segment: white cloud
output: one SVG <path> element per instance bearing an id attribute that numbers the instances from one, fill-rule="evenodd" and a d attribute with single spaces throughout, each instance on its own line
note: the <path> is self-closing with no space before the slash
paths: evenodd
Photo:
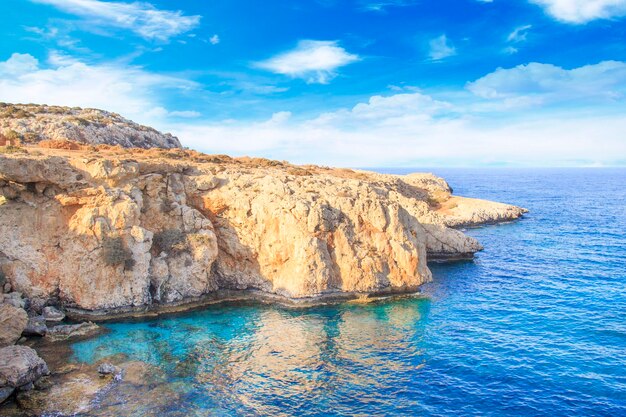
<path id="1" fill-rule="evenodd" d="M 626 63 L 610 61 L 569 70 L 546 64 L 534 63 L 509 69 L 499 69 L 469 84 L 467 92 L 454 91 L 445 101 L 407 86 L 387 96 L 376 95 L 350 107 L 313 115 L 287 111 L 275 112 L 264 121 L 230 120 L 218 122 L 204 119 L 194 110 L 170 111 L 161 102 L 161 88 L 193 89 L 199 86 L 180 78 L 151 73 L 139 67 L 116 64 L 88 64 L 64 55 L 52 54 L 45 65 L 29 54 L 13 54 L 8 60 L 0 63 L 0 101 L 42 103 L 103 108 L 176 134 L 186 146 L 212 153 L 261 156 L 296 162 L 346 166 L 412 166 L 479 165 L 497 162 L 519 165 L 567 165 L 624 163 L 626 120 L 623 116 L 626 105 Z M 567 106 L 550 107 L 546 104 L 567 100 Z"/>
<path id="2" fill-rule="evenodd" d="M 341 67 L 360 60 L 358 56 L 349 53 L 335 41 L 301 40 L 295 49 L 280 54 L 269 59 L 255 64 L 258 67 L 279 74 L 287 75 L 291 77 L 304 79 L 309 83 L 317 83 L 326 84 L 336 76 L 336 70 Z"/>
<path id="3" fill-rule="evenodd" d="M 159 123 L 154 110 L 159 104 L 159 90 L 164 88 L 183 89 L 191 89 L 196 87 L 193 82 L 175 77 L 150 73 L 140 67 L 111 64 L 90 65 L 67 56 L 51 54 L 48 67 L 43 67 L 37 59 L 28 54 L 14 53 L 8 60 L 0 63 L 0 101 L 19 103 L 40 103 L 99 108 L 119 113 L 136 121 L 144 123 Z"/>
<path id="4" fill-rule="evenodd" d="M 532 25 L 524 25 L 522 26 L 517 27 L 507 36 L 507 41 L 512 42 L 521 42 L 526 41 L 528 33 L 528 30 L 532 28 Z"/>
<path id="5" fill-rule="evenodd" d="M 213 45 L 219 44 L 220 43 L 220 39 L 218 35 L 216 34 L 214 34 L 209 40 L 209 42 Z"/>
<path id="6" fill-rule="evenodd" d="M 626 16 L 626 0 L 530 0 L 531 2 L 541 6 L 550 15 L 556 19 L 568 23 L 577 24 L 581 24 L 598 19 L 608 19 Z"/>
<path id="7" fill-rule="evenodd" d="M 164 41 L 195 28 L 199 23 L 201 16 L 185 16 L 182 11 L 175 11 L 161 10 L 146 2 L 135 2 L 131 3 L 95 0 L 30 0 L 36 2 L 51 5 L 65 12 L 79 16 L 86 19 L 90 25 L 128 29 L 149 40 L 160 40 Z"/>
<path id="8" fill-rule="evenodd" d="M 321 163 L 327 165 L 361 167 L 370 166 L 476 166 L 495 163 L 548 166 L 575 165 L 597 163 L 609 164 L 626 154 L 626 144 L 622 133 L 626 128 L 626 118 L 617 116 L 565 115 L 552 115 L 536 120 L 532 118 L 494 124 L 490 118 L 468 117 L 441 118 L 432 116 L 430 108 L 423 113 L 410 106 L 405 107 L 405 113 L 399 105 L 386 116 L 390 102 L 396 101 L 393 95 L 364 105 L 368 110 L 362 114 L 359 104 L 351 110 L 345 109 L 313 119 L 298 120 L 292 115 L 275 114 L 268 121 L 252 123 L 234 121 L 196 125 L 184 124 L 171 125 L 169 129 L 179 136 L 186 146 L 214 153 L 261 156 L 298 163 Z M 373 117 L 377 112 L 379 103 L 382 111 L 380 117 Z M 415 100 L 420 103 L 425 97 L 420 97 Z"/>
<path id="9" fill-rule="evenodd" d="M 580 102 L 587 100 L 607 100 L 611 101 L 622 99 L 626 93 L 626 63 L 617 61 L 605 61 L 597 64 L 585 66 L 568 70 L 551 64 L 531 63 L 508 69 L 499 68 L 495 71 L 467 85 L 470 91 L 480 97 L 490 99 L 534 98 L 533 103 L 541 102 L 546 103 L 573 100 Z"/>
<path id="10" fill-rule="evenodd" d="M 434 61 L 438 61 L 446 58 L 452 56 L 456 55 L 456 50 L 454 46 L 450 44 L 445 34 L 433 39 L 429 43 L 429 55 L 430 59 Z"/>
<path id="11" fill-rule="evenodd" d="M 201 113 L 194 111 L 169 111 L 165 108 L 160 106 L 159 107 L 155 107 L 147 111 L 146 114 L 149 117 L 155 119 L 161 119 L 169 117 L 178 118 L 196 118 L 201 116 Z"/>
<path id="12" fill-rule="evenodd" d="M 306 117 L 288 112 L 275 113 L 269 120 L 260 122 L 231 121 L 219 123 L 179 124 L 169 126 L 187 146 L 211 152 L 239 155 L 257 155 L 300 163 L 318 163 L 343 166 L 474 166 L 494 163 L 515 165 L 566 166 L 625 163 L 626 143 L 623 137 L 626 126 L 624 93 L 626 89 L 626 63 L 610 61 L 570 70 L 566 70 L 552 65 L 535 63 L 506 70 L 499 69 L 467 85 L 474 96 L 455 92 L 448 101 L 439 100 L 422 92 L 401 92 L 387 96 L 375 96 L 352 107 Z M 567 105 L 554 107 L 549 104 L 567 99 Z"/>

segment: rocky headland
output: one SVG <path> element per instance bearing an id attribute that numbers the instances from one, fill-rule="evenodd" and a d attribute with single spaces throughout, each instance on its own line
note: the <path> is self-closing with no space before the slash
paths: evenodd
<path id="1" fill-rule="evenodd" d="M 0 130 L 10 143 L 0 149 L 0 402 L 14 397 L 7 412 L 34 416 L 44 412 L 68 414 L 84 411 L 99 392 L 114 385 L 126 374 L 134 391 L 144 386 L 131 375 L 155 374 L 159 371 L 121 358 L 110 358 L 110 363 L 69 367 L 51 352 L 66 340 L 91 336 L 102 330 L 95 324 L 76 320 L 100 320 L 129 315 L 143 315 L 188 308 L 215 301 L 248 298 L 303 304 L 324 300 L 359 298 L 414 292 L 432 277 L 426 262 L 472 258 L 482 247 L 479 242 L 463 233 L 459 228 L 518 219 L 526 210 L 519 207 L 453 195 L 446 181 L 431 174 L 389 175 L 357 170 L 298 165 L 258 158 L 234 158 L 181 149 L 177 138 L 150 131 L 139 139 L 127 132 L 144 131 L 119 116 L 98 110 L 71 109 L 72 113 L 51 111 L 54 106 L 11 106 L 32 115 L 0 116 Z M 90 114 L 103 118 L 96 126 L 76 125 L 65 119 Z"/>

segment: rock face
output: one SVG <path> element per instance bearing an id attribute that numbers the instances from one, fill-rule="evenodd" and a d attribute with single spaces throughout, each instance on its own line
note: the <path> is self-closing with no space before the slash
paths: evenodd
<path id="1" fill-rule="evenodd" d="M 36 143 L 43 140 L 69 140 L 92 145 L 102 144 L 144 148 L 180 148 L 181 144 L 178 139 L 170 134 L 163 134 L 152 128 L 135 123 L 122 117 L 118 114 L 96 109 L 88 109 L 41 105 L 31 105 L 0 103 L 0 134 L 10 140 L 17 134 L 18 140 L 24 143 Z"/>
<path id="2" fill-rule="evenodd" d="M 324 296 L 375 294 L 412 291 L 431 279 L 426 259 L 470 257 L 482 248 L 477 241 L 450 227 L 514 219 L 523 214 L 523 209 L 501 204 L 452 196 L 447 182 L 428 173 L 399 176 L 311 166 L 300 167 L 269 160 L 205 155 L 190 151 L 99 149 L 71 151 L 54 149 L 28 148 L 28 152 L 0 156 L 0 188 L 6 200 L 0 207 L 0 267 L 13 289 L 33 299 L 58 301 L 63 306 L 92 311 L 136 308 L 148 305 L 178 303 L 226 290 L 253 290 L 295 299 Z"/>
<path id="3" fill-rule="evenodd" d="M 26 311 L 9 304 L 0 304 L 0 347 L 12 345 L 21 337 L 22 333 L 26 327 L 28 322 L 28 317 Z"/>

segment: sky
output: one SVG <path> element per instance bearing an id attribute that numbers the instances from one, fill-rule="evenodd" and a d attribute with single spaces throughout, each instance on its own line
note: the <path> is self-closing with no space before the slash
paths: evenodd
<path id="1" fill-rule="evenodd" d="M 102 108 L 178 136 L 184 146 L 209 153 L 259 156 L 295 162 L 353 167 L 580 166 L 626 166 L 626 0 L 246 0 L 152 0 L 139 2 L 92 0 L 1 0 L 0 5 L 0 101 Z"/>

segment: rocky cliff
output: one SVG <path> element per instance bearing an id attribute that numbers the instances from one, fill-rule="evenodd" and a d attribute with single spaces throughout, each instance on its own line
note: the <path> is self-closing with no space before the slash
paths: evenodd
<path id="1" fill-rule="evenodd" d="M 131 310 L 147 306 L 183 303 L 232 290 L 253 290 L 294 300 L 314 297 L 353 296 L 413 291 L 432 278 L 426 260 L 468 258 L 481 249 L 480 243 L 452 227 L 519 218 L 525 210 L 514 206 L 453 196 L 446 182 L 430 174 L 386 175 L 370 172 L 292 165 L 271 160 L 204 155 L 193 151 L 84 146 L 79 150 L 28 147 L 20 152 L 0 155 L 0 188 L 4 197 L 0 205 L 0 268 L 10 287 L 34 301 L 99 313 Z"/>
<path id="2" fill-rule="evenodd" d="M 18 104 L 0 103 L 0 135 L 26 143 L 35 143 L 47 140 L 69 140 L 92 145 L 102 144 L 115 145 L 126 147 L 153 148 L 180 148 L 181 144 L 178 139 L 170 134 L 163 134 L 152 128 L 135 123 L 122 117 L 118 114 L 96 109 L 84 109 L 77 107 L 69 107 L 27 104 Z"/>

